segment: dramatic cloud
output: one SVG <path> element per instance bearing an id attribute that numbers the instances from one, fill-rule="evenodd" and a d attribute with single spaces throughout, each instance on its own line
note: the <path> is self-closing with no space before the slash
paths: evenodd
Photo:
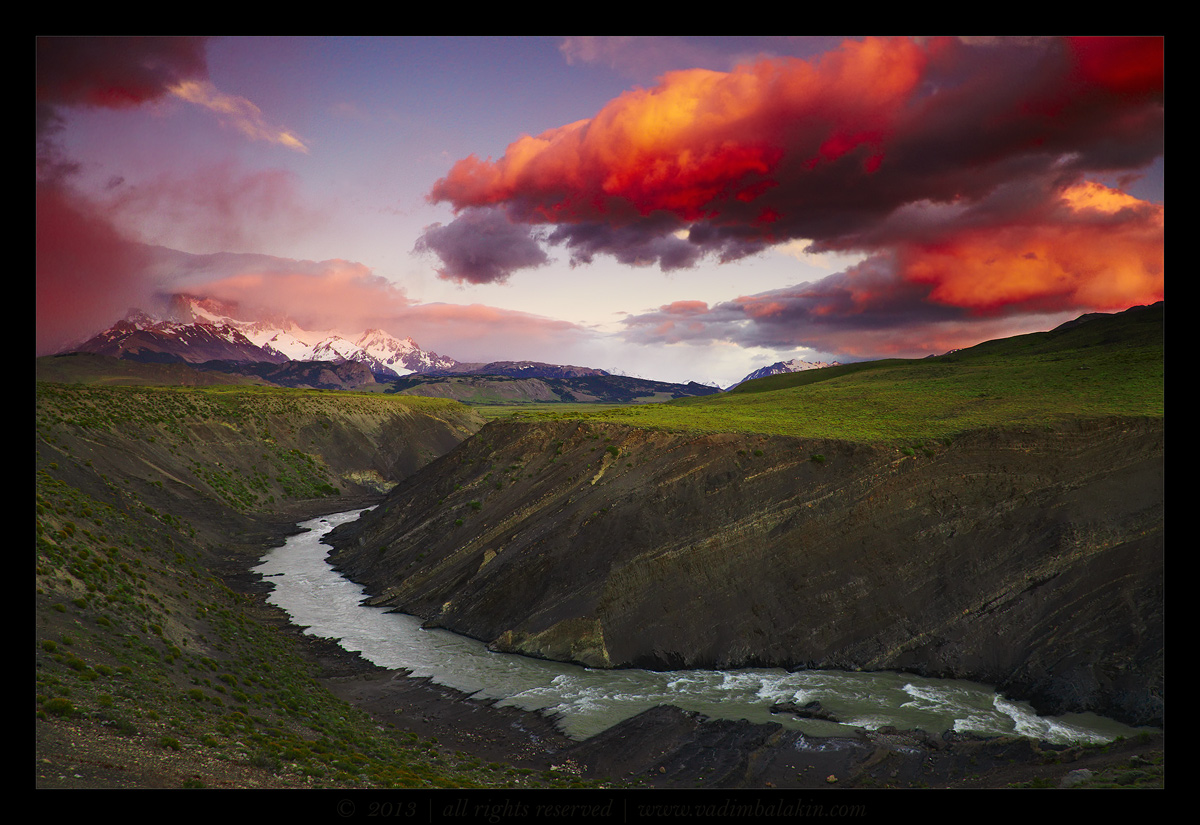
<path id="1" fill-rule="evenodd" d="M 1096 187 L 1095 177 L 1136 173 L 1164 153 L 1163 42 L 1158 38 L 982 40 L 852 40 L 816 60 L 766 59 L 725 72 L 696 69 L 665 74 L 655 88 L 631 90 L 608 104 L 595 117 L 512 142 L 501 159 L 463 158 L 430 191 L 430 200 L 449 204 L 479 224 L 489 212 L 497 224 L 533 228 L 544 243 L 564 245 L 575 264 L 606 254 L 631 265 L 656 264 L 664 270 L 693 267 L 703 260 L 730 261 L 803 238 L 812 250 L 866 254 L 886 263 L 887 290 L 914 322 L 920 310 L 981 315 L 1117 308 L 1163 295 L 1162 207 Z M 563 53 L 592 60 L 625 42 L 568 41 Z M 526 263 L 493 257 L 493 268 L 477 270 L 472 281 L 504 280 Z M 852 310 L 849 306 L 822 304 L 823 317 L 805 311 L 794 317 L 796 324 Z M 433 250 L 449 263 L 462 246 L 448 238 Z M 469 252 L 477 260 L 489 259 L 478 236 Z M 842 280 L 859 284 L 864 274 L 847 272 Z M 861 311 L 854 326 L 866 328 Z"/>
<path id="2" fill-rule="evenodd" d="M 427 227 L 415 245 L 414 252 L 436 254 L 444 263 L 437 271 L 442 279 L 477 284 L 505 281 L 512 270 L 541 266 L 549 262 L 549 258 L 532 236 L 528 226 L 515 225 L 501 212 L 490 210 L 468 210 L 448 225 L 436 224 Z"/>
<path id="3" fill-rule="evenodd" d="M 38 37 L 35 42 L 35 98 L 38 111 L 38 134 L 56 115 L 55 106 L 88 106 L 106 108 L 135 107 L 165 96 L 179 84 L 207 78 L 205 50 L 207 38 L 187 37 Z"/>
<path id="4" fill-rule="evenodd" d="M 939 210 L 937 217 L 906 215 L 902 220 L 912 239 L 895 238 L 896 227 L 880 227 L 877 234 L 893 237 L 890 251 L 875 254 L 857 265 L 816 282 L 744 297 L 716 305 L 683 301 L 625 319 L 627 339 L 641 343 L 661 343 L 731 341 L 744 346 L 783 348 L 804 347 L 851 356 L 923 355 L 972 344 L 984 338 L 1043 328 L 1046 317 L 1062 321 L 1083 307 L 1111 311 L 1164 299 L 1164 209 L 1094 183 L 1068 188 L 1054 207 L 1035 214 L 1038 220 L 1021 223 L 996 219 L 1010 217 L 1007 213 Z"/>
<path id="5" fill-rule="evenodd" d="M 960 309 L 929 304 L 927 289 L 897 280 L 893 260 L 880 256 L 817 282 L 742 297 L 710 307 L 705 302 L 677 301 L 651 312 L 626 317 L 624 340 L 641 345 L 731 343 L 744 348 L 759 347 L 771 350 L 812 350 L 845 358 L 888 357 L 921 357 L 976 343 L 987 338 L 1046 328 L 1046 316 L 1040 315 L 1015 325 L 1011 317 L 990 319 L 976 317 Z M 1066 318 L 1053 318 L 1051 326 Z"/>
<path id="6" fill-rule="evenodd" d="M 1164 298 L 1164 209 L 1159 205 L 1150 204 L 1096 184 L 1081 184 L 1064 190 L 1057 208 L 1038 214 L 1039 220 L 975 226 L 945 232 L 940 239 L 896 243 L 900 261 L 898 273 L 906 282 L 930 286 L 929 303 L 966 308 L 978 315 L 1077 309 L 1120 310 L 1132 305 L 1153 303 Z"/>

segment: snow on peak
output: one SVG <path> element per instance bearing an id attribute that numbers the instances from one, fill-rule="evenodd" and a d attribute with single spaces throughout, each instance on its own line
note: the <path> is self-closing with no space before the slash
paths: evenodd
<path id="1" fill-rule="evenodd" d="M 178 338 L 184 344 L 201 333 L 241 344 L 247 342 L 271 355 L 297 361 L 358 361 L 366 364 L 374 371 L 404 376 L 420 371 L 451 368 L 458 362 L 424 350 L 410 337 L 400 338 L 376 327 L 351 335 L 338 330 L 305 330 L 288 317 L 247 316 L 233 303 L 190 295 L 178 294 L 171 297 L 165 317 L 158 317 L 132 307 L 124 319 L 100 335 L 127 334 L 130 329 L 154 331 Z"/>

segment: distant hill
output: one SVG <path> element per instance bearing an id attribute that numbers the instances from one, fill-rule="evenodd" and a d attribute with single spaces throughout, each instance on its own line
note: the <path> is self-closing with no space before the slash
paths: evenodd
<path id="1" fill-rule="evenodd" d="M 36 360 L 36 380 L 70 384 L 169 386 L 258 385 L 308 389 L 367 391 L 452 399 L 469 404 L 502 404 L 574 402 L 619 404 L 662 401 L 715 394 L 719 389 L 698 383 L 678 384 L 609 374 L 601 370 L 540 364 L 526 370 L 514 366 L 503 372 L 394 376 L 388 378 L 373 372 L 367 364 L 355 361 L 286 361 L 281 363 L 214 360 L 196 364 L 181 362 L 149 362 L 84 352 L 43 357 Z"/>
<path id="2" fill-rule="evenodd" d="M 412 376 L 390 382 L 401 394 L 451 398 L 467 403 L 496 404 L 531 402 L 623 403 L 657 402 L 689 397 L 712 395 L 720 392 L 717 388 L 696 383 L 679 384 L 615 375 L 596 370 L 578 374 L 513 377 L 503 374 L 479 374 Z M 568 372 L 577 368 L 563 368 Z"/>

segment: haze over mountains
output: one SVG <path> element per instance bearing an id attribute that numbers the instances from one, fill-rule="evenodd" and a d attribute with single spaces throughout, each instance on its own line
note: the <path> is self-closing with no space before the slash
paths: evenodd
<path id="1" fill-rule="evenodd" d="M 339 330 L 305 330 L 289 317 L 248 318 L 237 306 L 210 298 L 175 295 L 165 316 L 156 316 L 138 308 L 131 308 L 124 318 L 84 342 L 64 348 L 63 352 L 84 352 L 149 363 L 187 363 L 230 362 L 238 364 L 287 364 L 291 362 L 324 362 L 366 365 L 374 377 L 384 380 L 425 375 L 486 374 L 522 378 L 576 378 L 611 375 L 603 369 L 529 361 L 461 362 L 451 357 L 424 350 L 411 337 L 399 338 L 383 330 L 371 329 L 349 333 Z M 831 365 L 795 359 L 776 363 L 751 373 L 741 380 Z"/>

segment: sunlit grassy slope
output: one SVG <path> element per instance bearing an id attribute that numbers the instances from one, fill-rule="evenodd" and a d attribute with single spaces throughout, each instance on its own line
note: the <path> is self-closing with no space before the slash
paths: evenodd
<path id="1" fill-rule="evenodd" d="M 987 427 L 1046 427 L 1069 419 L 1164 415 L 1163 309 L 1161 304 L 1114 315 L 1092 317 L 1051 331 L 992 341 L 936 358 L 866 362 L 769 377 L 746 383 L 723 395 L 591 412 L 544 413 L 536 417 L 578 417 L 601 418 L 639 426 L 703 432 L 732 431 L 865 441 L 903 442 L 951 437 L 962 432 Z"/>

